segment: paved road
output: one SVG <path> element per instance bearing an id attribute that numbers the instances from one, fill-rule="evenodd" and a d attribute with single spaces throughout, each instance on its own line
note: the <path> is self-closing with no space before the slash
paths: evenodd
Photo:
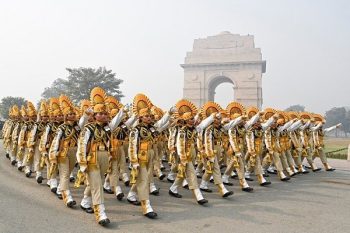
<path id="1" fill-rule="evenodd" d="M 51 193 L 45 185 L 38 185 L 33 178 L 29 179 L 12 167 L 0 148 L 0 232 L 24 232 L 28 233 L 53 232 L 175 232 L 296 232 L 350 232 L 350 171 L 345 160 L 342 164 L 343 168 L 332 173 L 323 172 L 295 177 L 291 182 L 285 183 L 280 182 L 275 176 L 270 179 L 273 183 L 269 188 L 259 187 L 255 181 L 250 183 L 255 187 L 255 192 L 250 194 L 243 193 L 239 190 L 238 181 L 234 180 L 235 185 L 233 189 L 236 195 L 227 199 L 222 199 L 215 193 L 205 195 L 211 204 L 205 207 L 200 206 L 195 203 L 190 192 L 186 190 L 180 190 L 184 197 L 180 200 L 171 197 L 166 193 L 170 183 L 164 182 L 159 182 L 162 194 L 158 197 L 151 197 L 151 201 L 160 218 L 156 220 L 150 220 L 142 216 L 139 207 L 132 206 L 125 201 L 119 202 L 111 195 L 106 196 L 107 213 L 112 222 L 108 228 L 102 228 L 95 223 L 94 216 L 82 212 L 79 208 L 69 209 Z M 82 189 L 73 189 L 73 195 L 79 204 L 81 199 Z"/>

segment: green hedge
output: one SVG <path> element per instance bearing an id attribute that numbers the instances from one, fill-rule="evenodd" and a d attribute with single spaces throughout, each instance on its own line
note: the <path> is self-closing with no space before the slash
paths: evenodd
<path id="1" fill-rule="evenodd" d="M 347 158 L 347 154 L 341 154 L 337 153 L 333 154 L 334 153 L 330 153 L 328 154 L 327 152 L 327 158 L 340 159 L 346 160 Z"/>

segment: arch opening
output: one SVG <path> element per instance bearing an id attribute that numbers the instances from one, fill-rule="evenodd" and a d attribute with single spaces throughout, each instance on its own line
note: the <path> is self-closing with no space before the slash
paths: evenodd
<path id="1" fill-rule="evenodd" d="M 234 100 L 234 88 L 235 86 L 233 81 L 229 78 L 224 76 L 219 76 L 221 77 L 217 77 L 210 81 L 208 88 L 209 93 L 208 94 L 208 100 L 210 101 L 214 101 L 221 105 L 222 107 L 226 107 L 228 103 Z"/>

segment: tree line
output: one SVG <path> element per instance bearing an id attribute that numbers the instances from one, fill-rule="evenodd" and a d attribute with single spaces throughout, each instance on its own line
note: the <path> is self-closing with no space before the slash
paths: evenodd
<path id="1" fill-rule="evenodd" d="M 119 100 L 124 96 L 120 89 L 120 85 L 124 80 L 117 78 L 115 73 L 111 70 L 109 70 L 104 67 L 100 67 L 96 69 L 92 68 L 66 68 L 68 75 L 66 78 L 59 78 L 53 81 L 50 87 L 44 89 L 41 95 L 42 99 L 48 99 L 52 97 L 57 97 L 62 94 L 67 95 L 77 105 L 81 99 L 90 99 L 90 92 L 94 87 L 98 86 L 104 89 L 108 95 L 114 96 Z M 7 119 L 8 117 L 10 107 L 15 104 L 19 106 L 26 104 L 26 99 L 22 97 L 15 97 L 9 96 L 1 99 L 0 105 L 0 114 L 2 118 Z"/>

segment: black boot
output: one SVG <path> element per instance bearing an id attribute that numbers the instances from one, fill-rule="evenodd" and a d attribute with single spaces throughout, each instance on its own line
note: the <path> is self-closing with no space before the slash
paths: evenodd
<path id="1" fill-rule="evenodd" d="M 247 188 L 242 188 L 242 191 L 247 192 L 253 192 L 254 189 L 251 187 L 245 187 Z"/>
<path id="2" fill-rule="evenodd" d="M 207 201 L 209 200 L 203 199 L 200 200 L 196 202 L 200 205 L 203 205 L 209 202 Z"/>
<path id="3" fill-rule="evenodd" d="M 98 223 L 102 226 L 105 226 L 109 224 L 110 222 L 110 221 L 107 217 L 107 219 L 100 220 Z"/>
<path id="4" fill-rule="evenodd" d="M 181 195 L 177 193 L 175 193 L 170 190 L 169 191 L 169 195 L 174 197 L 177 198 L 182 198 L 182 195 Z"/>
<path id="5" fill-rule="evenodd" d="M 146 213 L 145 216 L 151 219 L 153 219 L 157 218 L 157 213 L 153 212 L 148 212 L 150 213 Z"/>
<path id="6" fill-rule="evenodd" d="M 137 201 L 133 201 L 128 199 L 126 200 L 131 204 L 136 206 L 140 206 L 142 204 L 140 202 L 136 200 Z"/>

